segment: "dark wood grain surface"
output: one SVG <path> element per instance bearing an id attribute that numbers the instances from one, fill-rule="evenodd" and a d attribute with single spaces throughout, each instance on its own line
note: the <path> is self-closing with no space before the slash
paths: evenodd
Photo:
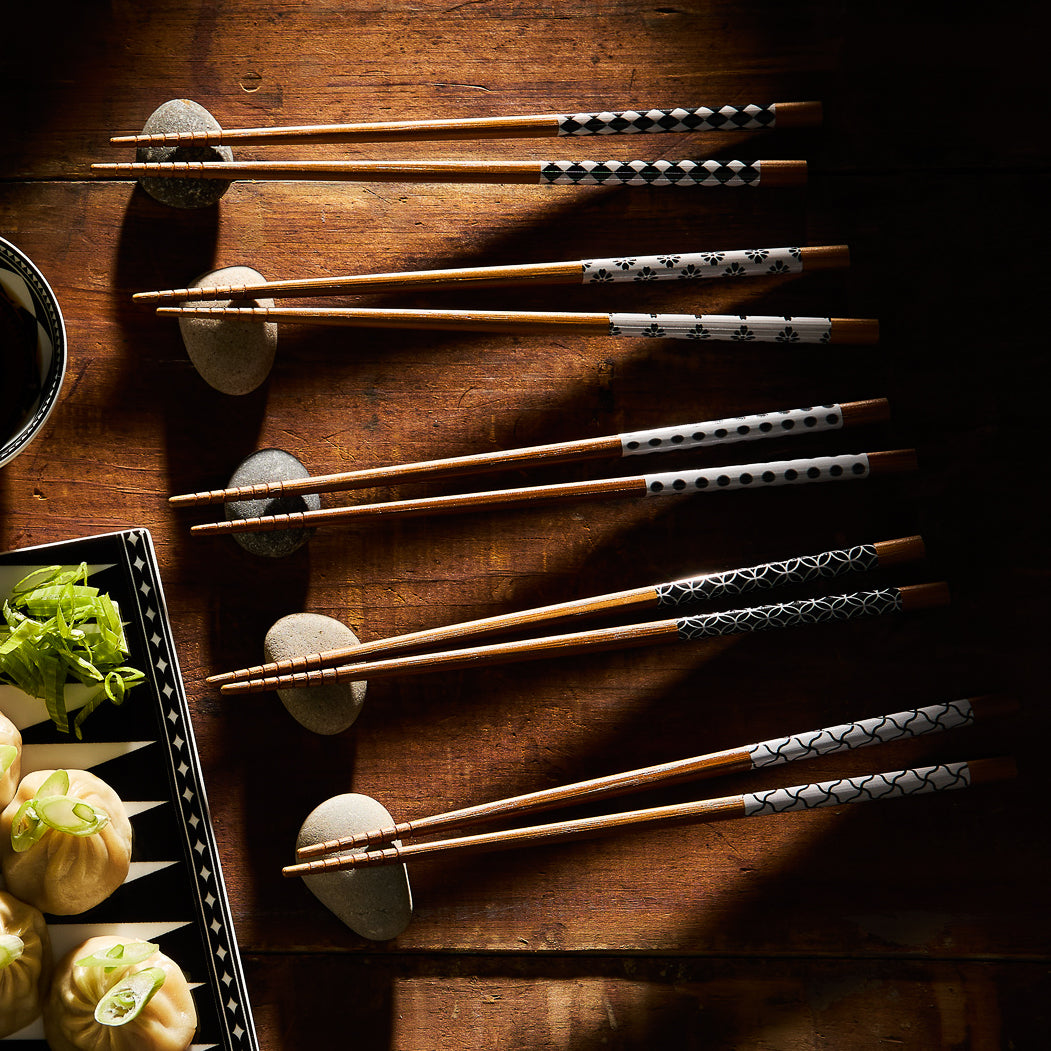
<path id="1" fill-rule="evenodd" d="M 354 1044 L 363 1048 L 1041 1048 L 1048 1040 L 1046 525 L 1042 418 L 1047 340 L 1039 282 L 1048 185 L 1035 34 L 1023 6 L 944 15 L 901 4 L 679 2 L 674 4 L 392 1 L 383 5 L 234 0 L 80 3 L 57 0 L 4 13 L 0 74 L 0 233 L 30 254 L 59 294 L 68 329 L 71 361 L 60 404 L 40 438 L 0 473 L 0 550 L 142 525 L 156 541 L 262 1046 L 277 1051 Z M 1020 713 L 989 725 L 664 794 L 654 800 L 716 795 L 923 763 L 1014 754 L 1021 770 L 1016 782 L 938 797 L 807 813 L 412 865 L 414 920 L 392 943 L 361 940 L 280 872 L 303 816 L 325 797 L 350 790 L 375 796 L 399 819 L 898 709 L 992 691 L 1016 695 Z M 208 510 L 171 511 L 168 495 L 224 485 L 241 458 L 263 446 L 286 448 L 317 473 L 616 433 L 624 430 L 880 395 L 891 399 L 892 420 L 859 432 L 695 454 L 698 465 L 908 446 L 919 450 L 916 476 L 668 502 L 600 503 L 324 528 L 292 558 L 260 561 L 227 539 L 189 536 Z M 873 575 L 874 585 L 948 580 L 951 606 L 898 618 L 374 683 L 355 727 L 332 738 L 302 730 L 273 694 L 221 699 L 203 677 L 260 660 L 262 634 L 279 615 L 304 610 L 338 617 L 365 639 L 679 577 L 915 532 L 928 542 L 927 563 Z M 248 263 L 272 278 L 699 250 L 844 243 L 853 249 L 850 270 L 727 283 L 533 289 L 361 298 L 364 305 L 757 313 L 880 318 L 878 347 L 812 347 L 282 328 L 274 371 L 262 390 L 236 399 L 210 390 L 190 365 L 176 326 L 131 301 L 133 291 L 180 286 L 213 267 Z M 237 182 L 214 209 L 172 211 L 129 182 L 92 179 L 92 161 L 128 159 L 107 137 L 138 130 L 161 102 L 192 97 L 227 127 L 820 99 L 827 117 L 819 130 L 585 140 L 308 148 L 312 157 L 718 157 L 808 159 L 808 187 L 766 191 Z M 503 486 L 628 473 L 605 464 L 506 473 Z M 452 482 L 365 493 L 371 499 L 458 491 Z M 287 145 L 257 155 L 296 157 Z"/>

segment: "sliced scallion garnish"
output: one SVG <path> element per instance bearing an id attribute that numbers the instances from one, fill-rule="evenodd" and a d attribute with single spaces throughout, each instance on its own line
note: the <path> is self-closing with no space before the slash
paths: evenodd
<path id="1" fill-rule="evenodd" d="M 79 799 L 66 795 L 59 796 L 37 797 L 33 802 L 37 816 L 42 823 L 51 828 L 61 832 L 77 836 L 87 836 L 95 834 L 109 823 L 108 814 Z"/>
<path id="2" fill-rule="evenodd" d="M 0 777 L 7 773 L 20 751 L 13 745 L 0 745 Z"/>
<path id="3" fill-rule="evenodd" d="M 65 705 L 64 688 L 71 681 L 93 687 L 74 723 L 72 730 L 80 739 L 83 721 L 104 701 L 120 705 L 128 691 L 146 679 L 142 672 L 125 664 L 130 651 L 117 605 L 110 597 L 87 584 L 87 565 L 82 563 L 78 566 L 54 566 L 35 570 L 16 584 L 0 609 L 0 683 L 9 683 L 44 701 L 53 723 L 64 732 L 70 732 L 70 717 Z"/>
<path id="4" fill-rule="evenodd" d="M 35 807 L 35 800 L 31 799 L 26 801 L 21 805 L 12 822 L 10 835 L 13 850 L 17 853 L 24 852 L 32 847 L 43 835 L 48 828 L 40 819 Z"/>
<path id="5" fill-rule="evenodd" d="M 94 1014 L 95 1021 L 108 1026 L 122 1026 L 136 1018 L 165 981 L 165 972 L 160 967 L 153 967 L 134 973 L 117 984 L 104 995 L 97 1004 Z"/>
<path id="6" fill-rule="evenodd" d="M 117 943 L 103 951 L 97 952 L 76 961 L 75 965 L 79 967 L 102 967 L 108 970 L 121 966 L 130 966 L 144 961 L 158 950 L 158 946 L 154 943 L 143 941 L 136 941 L 127 943 Z"/>
<path id="7" fill-rule="evenodd" d="M 1 934 L 0 939 L 0 971 L 21 957 L 24 949 L 24 942 L 20 937 L 10 934 Z"/>
<path id="8" fill-rule="evenodd" d="M 38 788 L 35 794 L 36 798 L 68 794 L 70 783 L 68 771 L 61 768 L 52 772 L 48 777 Z"/>

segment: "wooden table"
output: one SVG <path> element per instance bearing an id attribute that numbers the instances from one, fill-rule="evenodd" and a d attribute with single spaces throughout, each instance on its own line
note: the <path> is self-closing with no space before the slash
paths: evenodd
<path id="1" fill-rule="evenodd" d="M 1048 188 L 1034 56 L 1016 8 L 957 14 L 954 24 L 902 4 L 686 2 L 662 7 L 598 0 L 581 7 L 538 0 L 368 5 L 223 0 L 101 5 L 59 0 L 6 14 L 0 89 L 7 131 L 0 143 L 0 233 L 30 253 L 60 295 L 72 353 L 62 400 L 42 437 L 0 474 L 0 550 L 143 525 L 157 544 L 262 1047 L 463 1048 L 1034 1048 L 1048 1044 L 1048 850 L 1042 793 L 1047 744 L 1044 533 L 1040 365 L 1047 341 L 1033 281 L 1043 262 L 1035 231 Z M 415 918 L 390 944 L 359 939 L 279 871 L 304 814 L 330 794 L 373 794 L 399 819 L 892 710 L 993 691 L 1019 697 L 1020 713 L 991 724 L 661 795 L 686 799 L 932 762 L 1014 754 L 1019 779 L 975 791 L 412 865 Z M 260 561 L 227 539 L 189 536 L 206 513 L 171 511 L 169 494 L 223 485 L 241 458 L 264 445 L 290 450 L 316 474 L 877 395 L 891 399 L 892 421 L 857 434 L 768 443 L 758 458 L 915 446 L 921 462 L 916 476 L 659 503 L 595 503 L 323 529 L 292 558 Z M 822 129 L 601 141 L 604 154 L 808 159 L 809 186 L 794 190 L 595 189 L 239 182 L 211 209 L 176 213 L 128 182 L 93 180 L 90 163 L 127 157 L 106 145 L 109 134 L 136 131 L 159 103 L 181 96 L 197 100 L 227 126 L 823 99 Z M 365 639 L 616 589 L 915 532 L 927 540 L 927 563 L 873 576 L 878 585 L 947 579 L 952 605 L 911 616 L 375 683 L 356 726 L 334 738 L 310 735 L 272 695 L 224 700 L 202 680 L 213 671 L 257 662 L 265 629 L 282 614 L 306 609 L 342 619 Z M 132 291 L 177 286 L 216 266 L 251 263 L 270 278 L 695 250 L 841 243 L 854 252 L 849 271 L 696 286 L 590 287 L 400 297 L 399 304 L 877 317 L 883 325 L 879 347 L 811 347 L 284 328 L 269 384 L 239 399 L 208 389 L 189 363 L 175 325 L 132 303 Z M 540 158 L 587 155 L 578 142 L 530 141 L 310 149 L 315 156 Z M 505 473 L 499 487 L 595 476 L 595 466 Z M 458 491 L 450 483 L 379 491 L 377 497 Z M 737 452 L 711 450 L 696 463 L 737 462 Z"/>

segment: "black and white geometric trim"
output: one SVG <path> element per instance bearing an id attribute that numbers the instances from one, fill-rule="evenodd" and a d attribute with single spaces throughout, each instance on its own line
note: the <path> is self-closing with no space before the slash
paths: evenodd
<path id="1" fill-rule="evenodd" d="M 761 176 L 761 162 L 722 161 L 708 160 L 698 162 L 690 160 L 673 161 L 663 160 L 651 161 L 582 160 L 578 161 L 541 161 L 540 185 L 559 185 L 702 186 L 706 187 L 759 185 Z"/>
<path id="2" fill-rule="evenodd" d="M 869 474 L 869 460 L 866 454 L 842 455 L 719 467 L 645 475 L 646 493 L 650 496 L 687 495 L 697 492 L 769 487 L 827 481 L 862 479 Z"/>
<path id="3" fill-rule="evenodd" d="M 803 270 L 802 253 L 797 247 L 672 254 L 631 257 L 615 257 L 582 261 L 582 283 L 639 282 L 663 280 L 691 280 L 696 279 L 798 273 Z"/>
<path id="4" fill-rule="evenodd" d="M 753 793 L 743 795 L 746 816 L 782 813 L 795 810 L 807 810 L 850 803 L 925 794 L 968 787 L 972 780 L 967 762 L 922 767 Z"/>
<path id="5" fill-rule="evenodd" d="M 753 770 L 846 750 L 851 750 L 901 739 L 917 737 L 972 724 L 975 718 L 970 702 L 965 699 L 895 713 L 761 742 L 751 745 L 749 751 Z"/>
<path id="6" fill-rule="evenodd" d="M 826 596 L 737 610 L 724 611 L 679 619 L 676 624 L 679 637 L 686 640 L 695 640 L 813 624 L 852 620 L 861 617 L 879 616 L 900 611 L 902 607 L 901 592 L 896 588 L 886 588 L 834 596 Z"/>
<path id="7" fill-rule="evenodd" d="M 609 313 L 609 335 L 725 341 L 823 344 L 831 341 L 831 319 L 827 317 L 807 317 L 726 315 Z"/>
<path id="8" fill-rule="evenodd" d="M 193 859 L 193 876 L 202 933 L 208 946 L 215 989 L 221 991 L 225 1047 L 239 1051 L 257 1051 L 258 1045 L 212 826 L 203 779 L 168 617 L 149 532 L 138 528 L 121 533 L 148 650 L 148 671 L 154 682 L 160 706 L 167 750 L 183 816 L 181 824 L 189 858 Z"/>
<path id="9" fill-rule="evenodd" d="M 618 111 L 586 112 L 558 116 L 558 136 L 572 136 L 734 130 L 749 130 L 774 127 L 776 119 L 776 104 L 760 105 L 750 104 L 742 107 L 726 105 L 716 109 L 706 107 Z"/>
<path id="10" fill-rule="evenodd" d="M 842 429 L 843 424 L 842 411 L 839 403 L 749 415 L 670 427 L 654 428 L 620 434 L 622 457 L 669 451 L 673 449 L 688 449 L 734 443 L 772 437 Z"/>
<path id="11" fill-rule="evenodd" d="M 814 555 L 809 555 L 670 582 L 657 585 L 657 605 L 673 607 L 764 590 L 821 579 L 832 579 L 849 573 L 870 571 L 878 566 L 878 553 L 873 545 L 859 545 L 846 549 L 835 549 Z"/>

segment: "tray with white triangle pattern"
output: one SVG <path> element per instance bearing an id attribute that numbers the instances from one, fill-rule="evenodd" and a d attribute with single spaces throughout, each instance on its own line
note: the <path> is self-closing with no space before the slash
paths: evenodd
<path id="1" fill-rule="evenodd" d="M 82 742 L 54 728 L 42 702 L 9 685 L 0 685 L 0 708 L 23 734 L 23 774 L 35 769 L 67 768 L 88 769 L 112 785 L 127 806 L 134 833 L 131 869 L 125 883 L 107 900 L 77 917 L 46 916 L 56 960 L 89 936 L 111 934 L 153 941 L 180 965 L 192 986 L 199 1019 L 193 1050 L 253 1051 L 258 1045 L 217 850 L 195 741 L 151 537 L 147 530 L 138 529 L 0 553 L 0 599 L 29 571 L 39 566 L 89 564 L 91 584 L 109 593 L 119 606 L 131 652 L 129 663 L 146 672 L 146 682 L 131 691 L 120 708 L 105 703 L 84 722 Z M 47 1048 L 40 1020 L 0 1042 L 6 1048 Z M 69 709 L 77 707 L 79 686 L 66 687 Z"/>

